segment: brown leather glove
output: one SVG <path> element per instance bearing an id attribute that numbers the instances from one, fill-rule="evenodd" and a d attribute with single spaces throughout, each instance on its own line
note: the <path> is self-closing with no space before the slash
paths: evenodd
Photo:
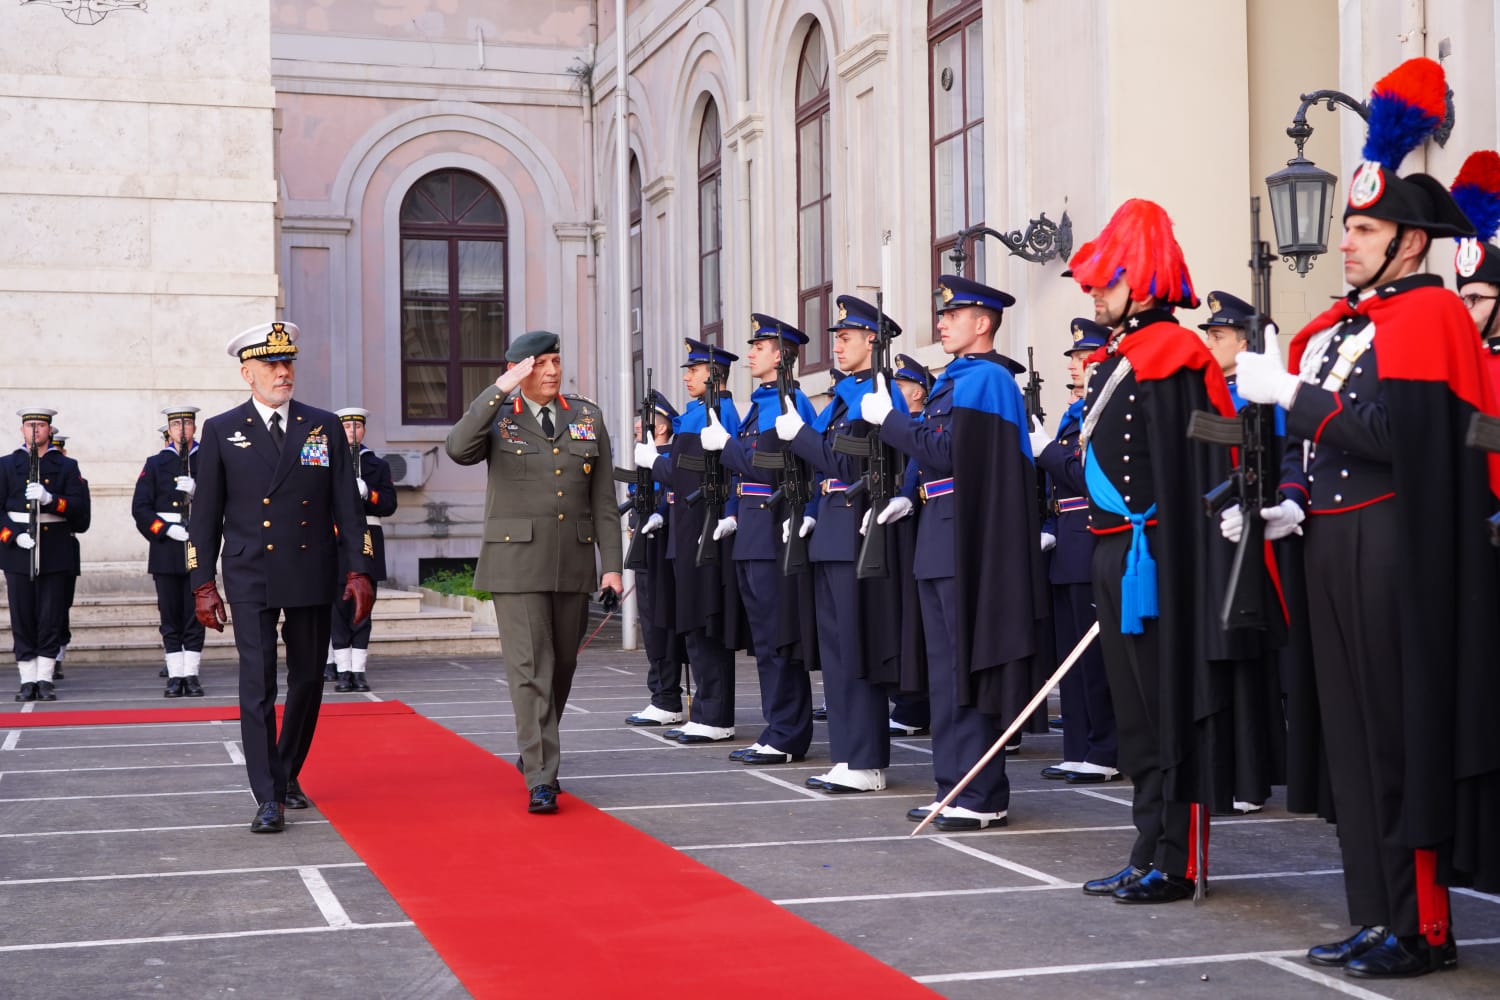
<path id="1" fill-rule="evenodd" d="M 367 574 L 351 572 L 347 575 L 346 586 L 342 595 L 342 600 L 353 600 L 353 610 L 352 625 L 357 626 L 363 623 L 370 615 L 375 598 L 374 588 L 371 579 Z"/>
<path id="2" fill-rule="evenodd" d="M 210 580 L 194 589 L 195 603 L 195 613 L 197 620 L 206 627 L 222 632 L 227 619 L 225 608 L 214 581 Z"/>

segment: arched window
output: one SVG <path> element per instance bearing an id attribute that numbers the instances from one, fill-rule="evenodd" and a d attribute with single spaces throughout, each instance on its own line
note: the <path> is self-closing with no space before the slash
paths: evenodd
<path id="1" fill-rule="evenodd" d="M 723 338 L 721 276 L 722 236 L 721 205 L 721 133 L 718 113 L 714 101 L 709 98 L 704 109 L 698 144 L 699 274 L 700 340 L 722 346 Z"/>
<path id="2" fill-rule="evenodd" d="M 831 289 L 831 195 L 829 150 L 830 136 L 830 100 L 828 76 L 829 64 L 820 25 L 814 22 L 805 39 L 799 61 L 796 83 L 798 250 L 799 324 L 810 340 L 802 356 L 802 370 L 820 369 L 828 365 L 828 336 Z"/>
<path id="3" fill-rule="evenodd" d="M 637 158 L 632 154 L 630 159 L 628 182 L 629 230 L 630 309 L 632 366 L 634 382 L 633 398 L 639 398 L 644 392 L 644 386 L 643 247 L 642 228 L 643 214 L 643 199 L 641 174 Z"/>
<path id="4" fill-rule="evenodd" d="M 982 0 L 931 0 L 929 24 L 931 127 L 933 277 L 955 270 L 949 254 L 957 242 L 958 231 L 982 223 L 984 213 Z M 968 276 L 984 275 L 983 240 L 976 241 L 965 248 L 970 255 L 966 267 Z"/>
<path id="5" fill-rule="evenodd" d="M 496 378 L 508 343 L 506 211 L 495 192 L 484 180 L 463 170 L 444 170 L 424 176 L 406 194 L 400 211 L 402 415 L 405 424 L 440 424 L 456 422 L 479 392 Z"/>

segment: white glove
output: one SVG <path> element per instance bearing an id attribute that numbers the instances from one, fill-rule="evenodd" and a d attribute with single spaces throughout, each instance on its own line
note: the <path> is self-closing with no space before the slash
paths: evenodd
<path id="1" fill-rule="evenodd" d="M 1226 508 L 1221 512 L 1220 521 L 1220 532 L 1222 537 L 1233 543 L 1238 544 L 1243 532 L 1243 510 L 1237 503 Z"/>
<path id="2" fill-rule="evenodd" d="M 503 395 L 508 395 L 516 389 L 532 370 L 535 364 L 535 355 L 524 359 L 500 374 L 496 381 L 495 385 Z"/>
<path id="3" fill-rule="evenodd" d="M 1266 521 L 1266 538 L 1273 541 L 1295 534 L 1302 534 L 1301 523 L 1307 517 L 1301 506 L 1294 501 L 1286 499 L 1274 507 L 1263 508 L 1260 512 L 1262 519 Z"/>
<path id="4" fill-rule="evenodd" d="M 875 426 L 880 426 L 894 409 L 883 375 L 878 373 L 874 378 L 874 384 L 872 391 L 861 397 L 861 419 Z"/>
<path id="5" fill-rule="evenodd" d="M 52 502 L 54 498 L 52 494 L 48 491 L 42 483 L 38 482 L 29 482 L 25 488 L 25 497 L 29 500 L 39 500 L 43 506 Z"/>
<path id="6" fill-rule="evenodd" d="M 816 524 L 816 518 L 804 514 L 798 533 L 799 537 L 805 539 L 812 533 Z M 789 542 L 791 521 L 790 518 L 782 520 L 782 541 L 784 545 Z"/>
<path id="7" fill-rule="evenodd" d="M 196 483 L 194 478 L 190 476 L 177 476 L 174 481 L 175 488 L 186 495 L 190 501 L 195 493 L 196 487 Z"/>
<path id="8" fill-rule="evenodd" d="M 877 522 L 883 525 L 892 523 L 905 517 L 912 513 L 913 507 L 912 501 L 904 496 L 896 496 L 891 499 L 877 517 Z"/>
<path id="9" fill-rule="evenodd" d="M 1033 417 L 1030 435 L 1031 450 L 1033 457 L 1038 456 L 1054 439 L 1053 435 L 1047 431 L 1039 419 Z"/>
<path id="10" fill-rule="evenodd" d="M 35 545 L 35 541 L 29 533 L 22 532 L 16 536 L 16 545 L 23 550 L 31 550 Z"/>
<path id="11" fill-rule="evenodd" d="M 730 435 L 719 422 L 717 414 L 710 412 L 708 416 L 708 421 L 700 434 L 700 440 L 704 451 L 713 452 L 720 452 L 726 447 Z"/>
<path id="12" fill-rule="evenodd" d="M 189 539 L 189 533 L 187 529 L 179 524 L 172 524 L 165 531 L 166 536 L 173 541 L 184 542 Z"/>
<path id="13" fill-rule="evenodd" d="M 1043 531 L 1040 535 L 1040 550 L 1044 553 L 1055 548 L 1057 544 L 1057 539 L 1055 535 L 1049 532 Z"/>
<path id="14" fill-rule="evenodd" d="M 634 458 L 636 467 L 640 469 L 649 469 L 653 467 L 660 454 L 655 445 L 642 442 L 637 442 L 634 446 Z"/>
<path id="15" fill-rule="evenodd" d="M 665 522 L 660 513 L 653 512 L 639 529 L 642 535 L 649 537 L 662 528 Z"/>
<path id="16" fill-rule="evenodd" d="M 737 530 L 737 519 L 733 516 L 727 516 L 720 519 L 714 529 L 713 536 L 713 540 L 718 541 L 729 536 L 734 534 Z"/>
<path id="17" fill-rule="evenodd" d="M 361 499 L 368 499 L 370 491 L 367 482 L 362 478 L 357 478 L 356 483 Z"/>
<path id="18" fill-rule="evenodd" d="M 1237 389 L 1241 398 L 1254 403 L 1279 405 L 1285 408 L 1290 408 L 1299 384 L 1298 377 L 1286 371 L 1279 349 L 1274 325 L 1268 324 L 1265 333 L 1265 353 L 1239 352 L 1236 356 Z"/>
<path id="19" fill-rule="evenodd" d="M 785 411 L 775 420 L 775 431 L 780 440 L 788 442 L 794 439 L 799 431 L 805 426 L 805 422 L 796 409 L 793 400 L 786 398 L 785 403 Z"/>

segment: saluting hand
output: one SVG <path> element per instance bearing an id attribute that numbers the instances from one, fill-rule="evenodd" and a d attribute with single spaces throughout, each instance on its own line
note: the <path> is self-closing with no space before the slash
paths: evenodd
<path id="1" fill-rule="evenodd" d="M 723 450 L 727 444 L 730 435 L 719 422 L 716 413 L 710 411 L 708 415 L 708 422 L 700 434 L 700 440 L 704 451 L 718 452 Z"/>
<path id="2" fill-rule="evenodd" d="M 882 424 L 894 409 L 883 374 L 875 374 L 872 391 L 861 397 L 861 419 L 877 427 Z"/>
<path id="3" fill-rule="evenodd" d="M 535 364 L 535 356 L 530 356 L 510 366 L 499 376 L 494 384 L 505 395 L 512 393 L 531 372 Z"/>
<path id="4" fill-rule="evenodd" d="M 805 425 L 805 422 L 795 407 L 794 401 L 788 397 L 784 397 L 784 412 L 775 419 L 775 430 L 779 439 L 786 442 L 791 442 Z"/>

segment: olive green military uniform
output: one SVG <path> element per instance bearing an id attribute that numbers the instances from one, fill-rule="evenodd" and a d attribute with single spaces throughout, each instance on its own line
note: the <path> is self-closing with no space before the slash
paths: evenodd
<path id="1" fill-rule="evenodd" d="M 564 395 L 550 403 L 554 434 L 549 438 L 518 391 L 507 398 L 493 385 L 482 392 L 447 437 L 447 454 L 461 465 L 489 463 L 483 541 L 474 585 L 493 594 L 526 785 L 555 784 L 559 765 L 558 724 L 568 697 L 587 620 L 589 595 L 598 587 L 598 573 L 622 572 L 622 546 L 609 439 L 600 407 L 586 398 Z"/>

